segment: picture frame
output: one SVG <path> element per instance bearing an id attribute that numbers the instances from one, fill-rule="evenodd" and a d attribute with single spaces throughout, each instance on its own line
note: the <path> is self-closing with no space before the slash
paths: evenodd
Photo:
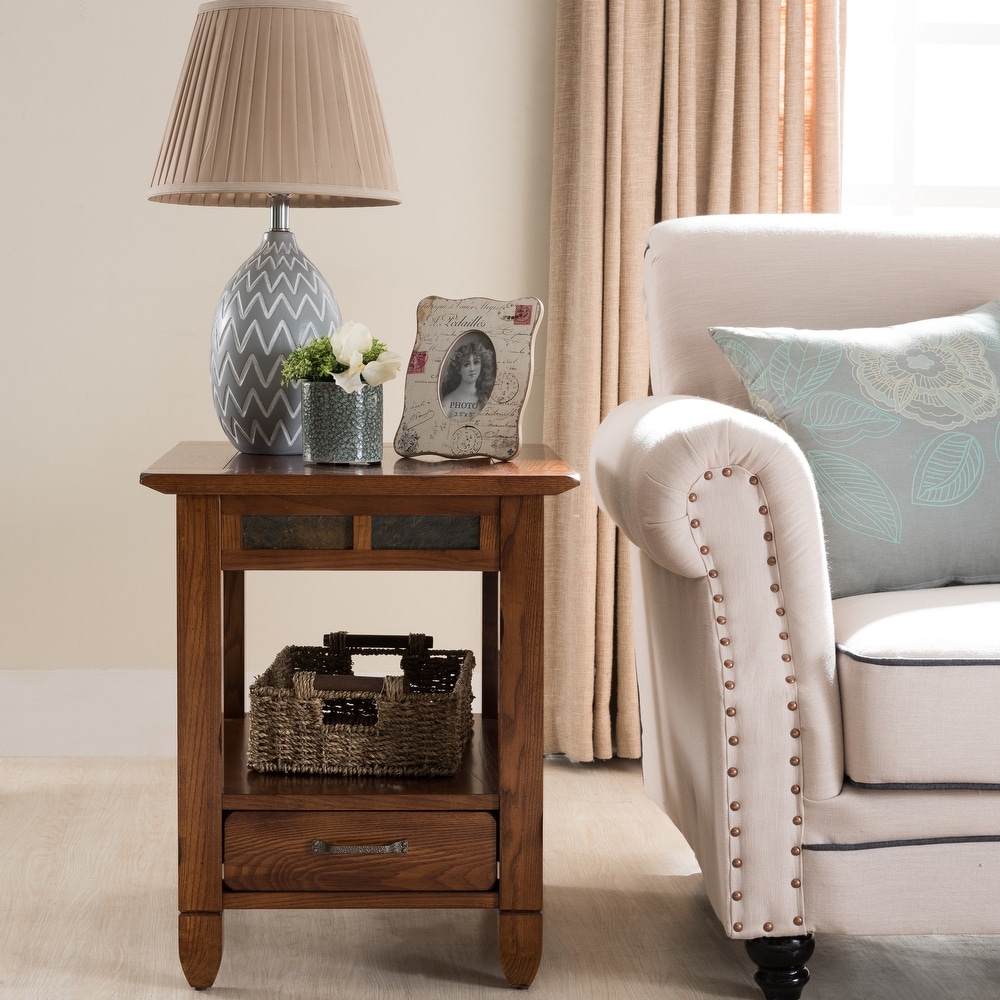
<path id="1" fill-rule="evenodd" d="M 489 457 L 507 462 L 515 457 L 521 446 L 521 417 L 532 379 L 534 338 L 544 310 L 541 301 L 533 297 L 504 301 L 480 297 L 454 299 L 428 295 L 416 306 L 417 332 L 405 377 L 403 414 L 392 445 L 400 456 L 434 455 L 447 458 Z"/>

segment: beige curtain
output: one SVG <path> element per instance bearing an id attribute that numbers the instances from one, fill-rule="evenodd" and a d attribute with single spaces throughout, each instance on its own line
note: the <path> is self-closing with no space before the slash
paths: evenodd
<path id="1" fill-rule="evenodd" d="M 549 301 L 545 385 L 545 441 L 583 474 L 584 486 L 546 505 L 546 749 L 579 760 L 640 756 L 640 731 L 633 657 L 631 607 L 627 552 L 612 525 L 598 512 L 587 482 L 590 441 L 601 419 L 619 403 L 648 392 L 648 355 L 641 297 L 642 258 L 647 231 L 659 219 L 698 214 L 839 210 L 844 0 L 557 0 L 556 92 Z"/>

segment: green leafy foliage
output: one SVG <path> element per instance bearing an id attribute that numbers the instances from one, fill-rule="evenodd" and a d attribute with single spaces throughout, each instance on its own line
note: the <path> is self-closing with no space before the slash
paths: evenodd
<path id="1" fill-rule="evenodd" d="M 334 357 L 331 342 L 327 336 L 312 341 L 293 350 L 286 358 L 282 366 L 282 378 L 281 382 L 283 386 L 295 381 L 315 381 L 331 379 L 335 370 L 343 370 L 342 367 L 335 369 L 336 361 Z"/>
<path id="2" fill-rule="evenodd" d="M 349 365 L 338 360 L 335 356 L 330 338 L 322 337 L 298 347 L 289 354 L 283 363 L 281 384 L 285 386 L 295 381 L 311 381 L 332 380 L 334 374 L 349 370 Z M 378 359 L 389 348 L 383 341 L 373 338 L 370 348 L 363 353 L 362 363 L 366 365 Z"/>

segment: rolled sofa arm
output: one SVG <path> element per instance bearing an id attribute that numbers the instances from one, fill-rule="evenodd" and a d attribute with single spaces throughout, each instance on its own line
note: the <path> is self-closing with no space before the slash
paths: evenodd
<path id="1" fill-rule="evenodd" d="M 731 936 L 794 935 L 809 929 L 801 887 L 801 847 L 808 820 L 808 801 L 836 797 L 843 782 L 843 747 L 830 592 L 819 508 L 812 476 L 801 450 L 781 428 L 750 413 L 700 397 L 651 397 L 624 403 L 604 420 L 591 446 L 591 476 L 598 503 L 635 546 L 637 654 L 643 724 L 644 779 L 651 796 L 659 798 L 698 856 L 714 908 Z M 655 772 L 661 787 L 651 788 L 647 769 Z"/>
<path id="2" fill-rule="evenodd" d="M 768 477 L 782 482 L 801 481 L 802 495 L 792 498 L 797 506 L 804 502 L 811 508 L 815 507 L 808 468 L 791 439 L 774 424 L 745 411 L 696 396 L 645 397 L 622 404 L 604 420 L 595 437 L 591 453 L 591 478 L 598 504 L 625 533 L 630 540 L 661 565 L 682 576 L 697 577 L 705 575 L 704 561 L 691 539 L 689 494 L 707 470 L 736 466 L 756 469 L 758 475 L 775 467 L 777 475 Z"/>

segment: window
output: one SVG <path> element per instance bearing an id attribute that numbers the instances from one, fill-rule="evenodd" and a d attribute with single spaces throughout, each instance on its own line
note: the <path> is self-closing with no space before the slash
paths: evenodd
<path id="1" fill-rule="evenodd" d="M 844 128 L 843 211 L 906 214 L 929 217 L 945 215 L 1000 225 L 1000 129 L 996 127 L 997 103 L 996 68 L 1000 59 L 1000 4 L 995 0 L 848 0 Z"/>

